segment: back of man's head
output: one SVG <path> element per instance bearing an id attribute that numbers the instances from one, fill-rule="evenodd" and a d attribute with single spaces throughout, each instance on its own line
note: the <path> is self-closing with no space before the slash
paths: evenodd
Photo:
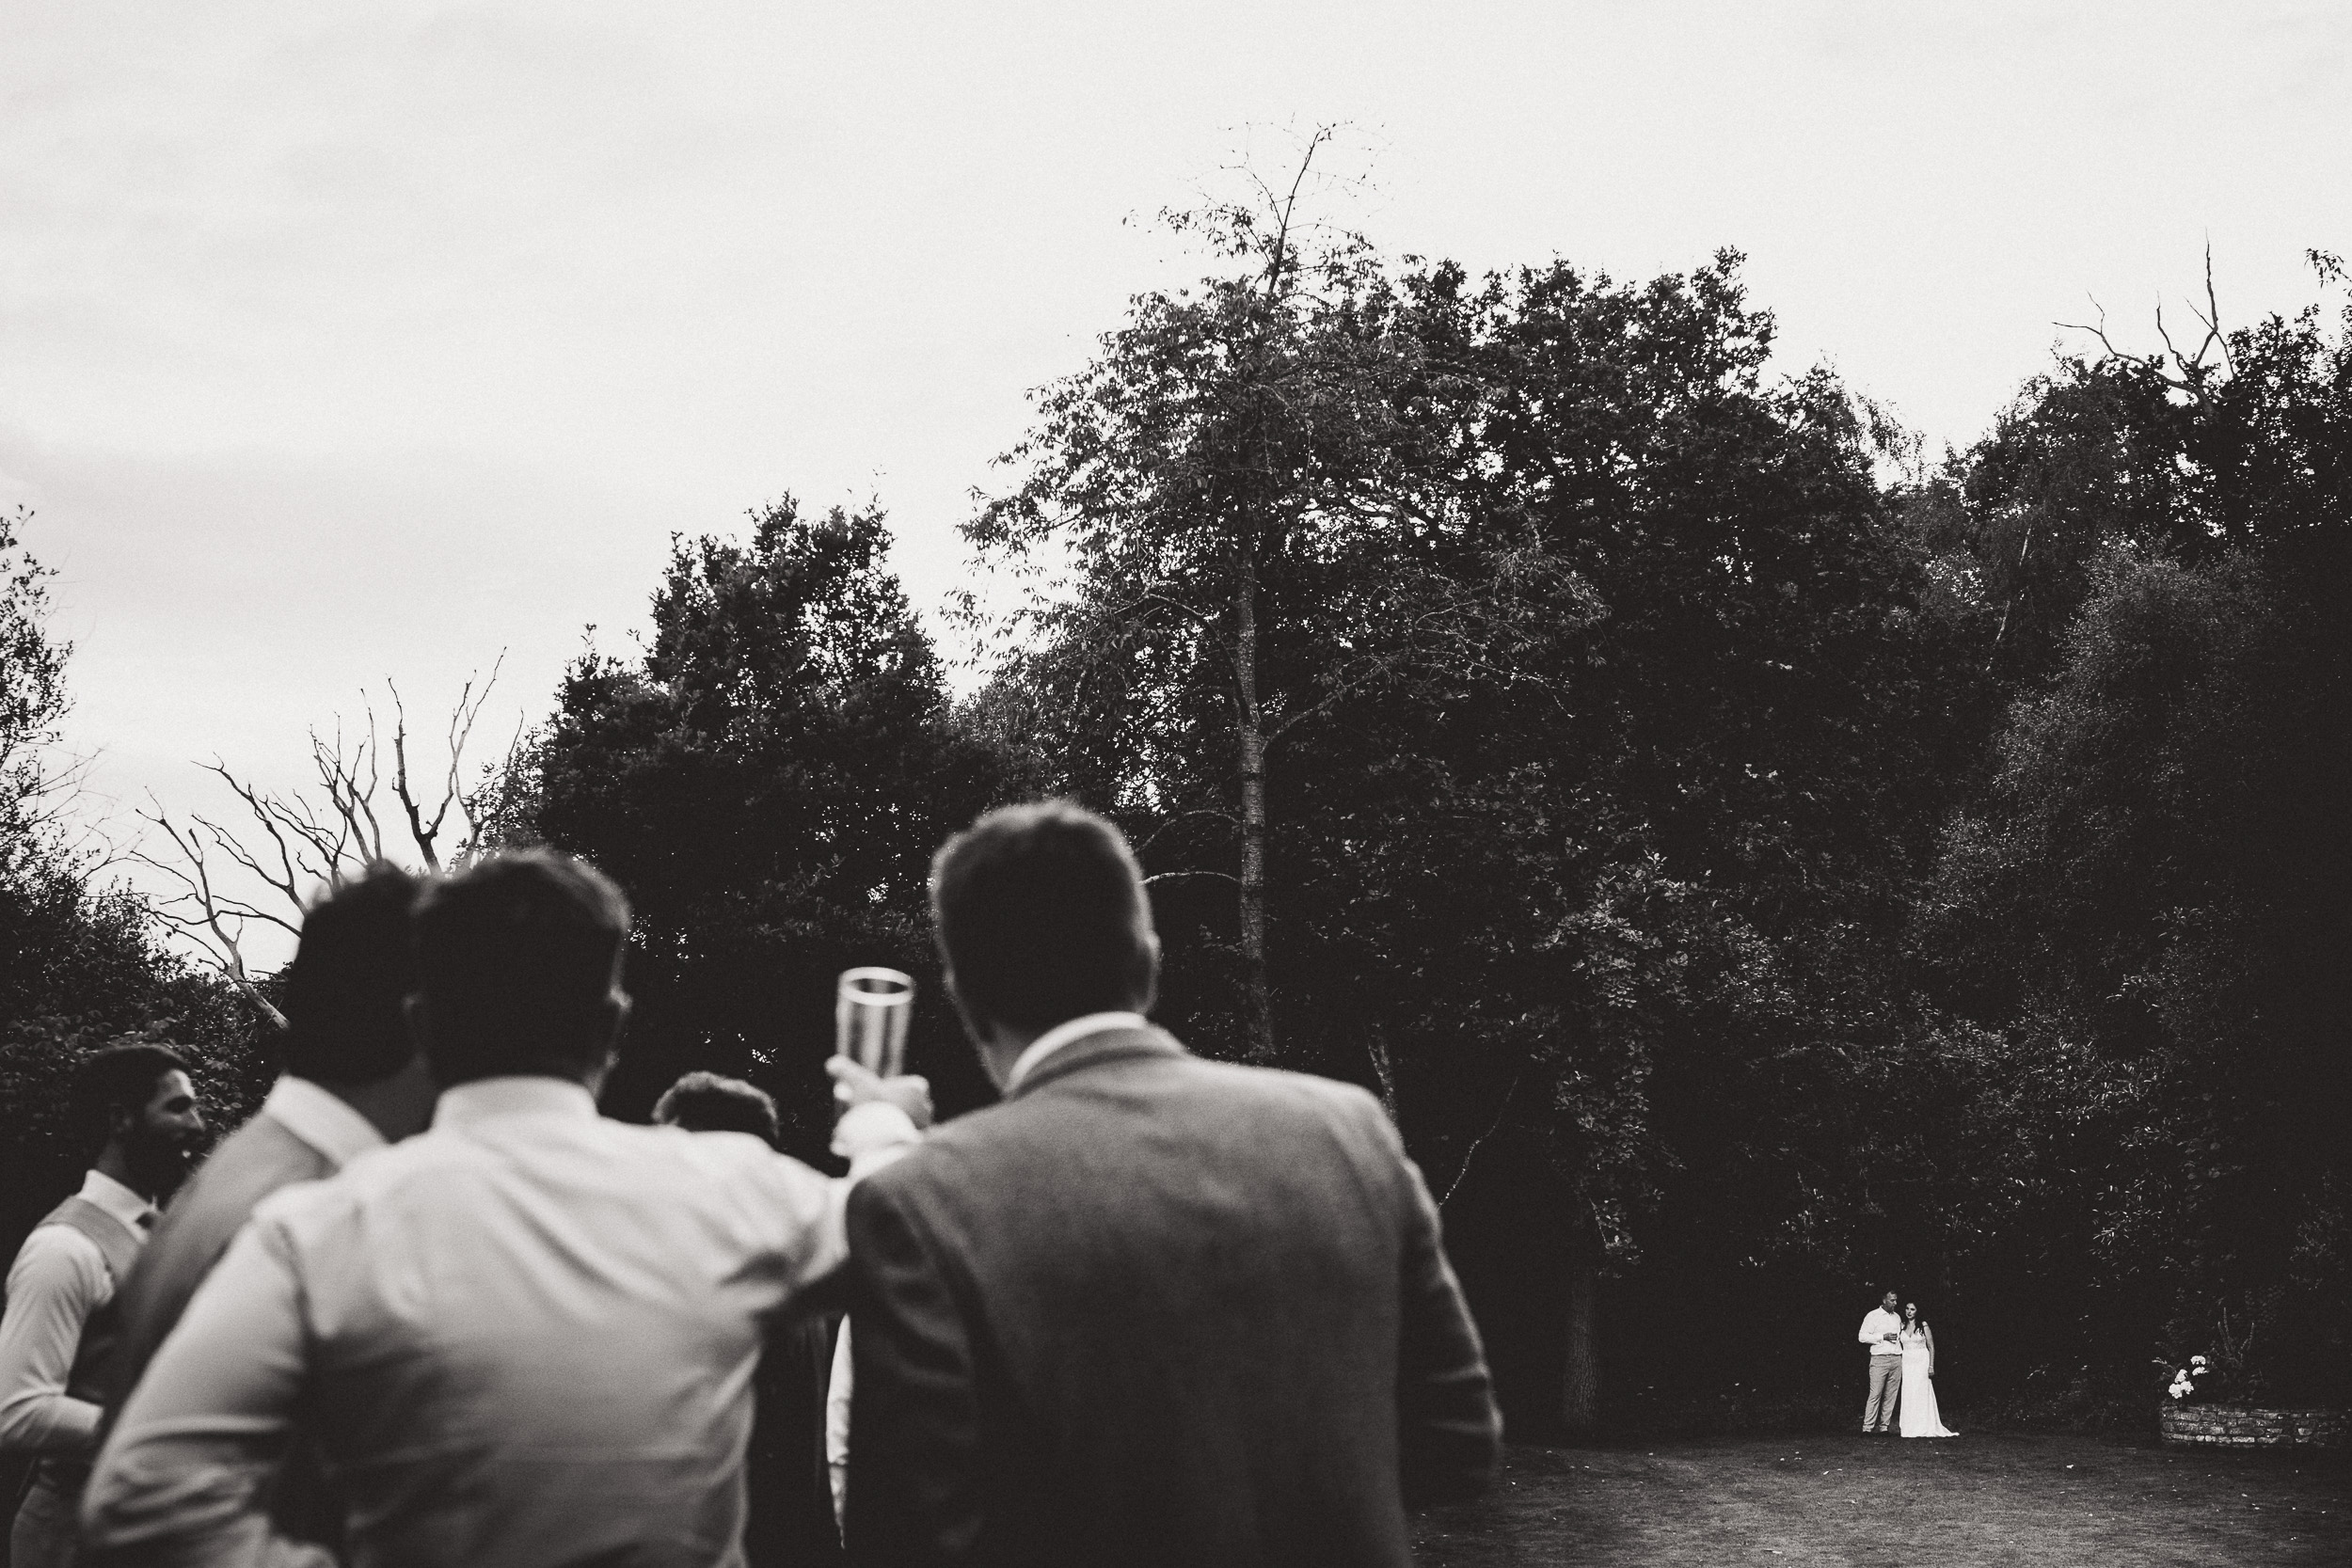
<path id="1" fill-rule="evenodd" d="M 676 1126 L 690 1132 L 745 1132 L 775 1145 L 780 1132 L 773 1098 L 750 1083 L 707 1071 L 693 1071 L 683 1076 L 658 1100 L 652 1116 L 656 1124 Z"/>
<path id="2" fill-rule="evenodd" d="M 405 1000 L 417 985 L 412 913 L 422 883 L 397 866 L 380 863 L 311 906 L 305 915 L 297 953 L 287 970 L 283 1007 L 289 1024 L 282 1050 L 284 1070 L 313 1082 L 350 1085 L 378 1082 L 403 1069 L 415 1054 L 404 1016 Z"/>
<path id="3" fill-rule="evenodd" d="M 486 1077 L 517 1074 L 584 1078 L 603 1067 L 620 1017 L 619 967 L 630 918 L 627 901 L 610 879 L 584 862 L 543 848 L 494 855 L 427 888 L 416 910 L 418 984 L 427 1015 L 426 1053 L 435 1080 L 445 1087 Z"/>
<path id="4" fill-rule="evenodd" d="M 977 1026 L 994 1023 L 1035 1034 L 1087 1013 L 1148 1008 L 1156 980 L 1157 950 L 1139 871 L 1120 833 L 1104 819 L 1069 801 L 1044 801 L 993 810 L 944 845 L 933 863 L 931 899 L 938 942 L 961 1007 Z"/>
<path id="5" fill-rule="evenodd" d="M 76 1107 L 88 1132 L 101 1141 L 126 1128 L 138 1129 L 164 1076 L 171 1071 L 189 1072 L 189 1061 L 174 1049 L 156 1043 L 135 1042 L 104 1047 L 85 1057 L 76 1069 L 74 1090 Z"/>

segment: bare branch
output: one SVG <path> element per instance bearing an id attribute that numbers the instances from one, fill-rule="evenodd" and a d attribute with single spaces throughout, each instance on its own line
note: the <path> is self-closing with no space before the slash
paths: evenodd
<path id="1" fill-rule="evenodd" d="M 133 858 L 176 882 L 179 892 L 156 905 L 158 916 L 169 929 L 192 941 L 203 956 L 275 1019 L 276 1014 L 251 977 L 241 942 L 249 929 L 261 924 L 297 937 L 310 896 L 320 884 L 336 888 L 387 857 L 384 826 L 374 801 L 386 781 L 381 766 L 382 739 L 375 710 L 370 702 L 365 734 L 348 741 L 340 720 L 330 734 L 310 731 L 310 758 L 318 789 L 281 796 L 264 790 L 217 760 L 199 766 L 217 779 L 243 806 L 251 823 L 238 832 L 201 814 L 175 822 L 155 804 L 137 815 L 162 832 L 169 851 L 135 851 Z M 405 703 L 394 682 L 386 681 L 394 712 L 392 794 L 427 870 L 441 870 L 440 837 L 454 809 L 468 825 L 463 852 L 469 853 L 481 838 L 482 819 L 463 785 L 464 752 L 502 664 L 502 655 L 485 681 L 469 678 L 449 721 L 450 760 L 439 774 L 443 796 L 429 807 L 419 796 L 408 752 Z M 262 907 L 223 886 L 224 873 L 230 881 L 270 889 Z M 519 726 L 506 761 L 511 773 L 523 739 Z"/>
<path id="2" fill-rule="evenodd" d="M 2053 325 L 2063 329 L 2087 332 L 2096 337 L 2108 356 L 2116 358 L 2133 357 L 2124 354 L 2112 343 L 2106 329 L 2104 308 L 2098 304 L 2094 296 L 2090 299 L 2098 314 L 2097 325 L 2054 322 Z"/>
<path id="3" fill-rule="evenodd" d="M 2212 247 L 2208 237 L 2204 254 L 2204 280 L 2207 309 L 2201 319 L 2207 329 L 2207 341 L 2200 349 L 2199 357 L 2201 362 L 2205 348 L 2216 346 L 2219 348 L 2224 368 L 2233 375 L 2235 372 L 2227 339 L 2218 326 L 2219 314 L 2217 294 L 2213 278 Z"/>
<path id="4" fill-rule="evenodd" d="M 1222 879 L 1239 885 L 1241 879 L 1232 874 L 1215 870 L 1182 870 L 1153 874 L 1145 878 L 1142 884 L 1148 887 L 1156 882 L 1191 878 L 1209 878 Z"/>
<path id="5" fill-rule="evenodd" d="M 1522 1067 L 1512 1082 L 1498 1108 L 1497 1114 L 1488 1127 L 1470 1143 L 1454 1180 L 1438 1202 L 1440 1208 L 1453 1197 L 1464 1180 L 1478 1149 L 1499 1129 L 1526 1069 Z"/>
<path id="6" fill-rule="evenodd" d="M 214 887 L 201 830 L 194 824 L 184 830 L 175 825 L 151 797 L 151 811 L 138 814 L 164 832 L 177 850 L 181 863 L 172 864 L 134 849 L 133 858 L 181 882 L 184 894 L 152 906 L 164 923 L 193 937 L 200 932 L 210 936 L 210 943 L 199 940 L 199 947 L 276 1028 L 288 1026 L 284 1014 L 261 992 L 246 968 L 240 942 L 246 919 L 259 913 L 241 902 L 222 899 Z"/>
<path id="7" fill-rule="evenodd" d="M 1199 817 L 1214 817 L 1237 827 L 1240 820 L 1231 813 L 1220 809 L 1203 808 L 1181 813 L 1165 820 L 1139 845 L 1134 847 L 1133 852 L 1138 860 L 1160 836 L 1184 821 Z"/>
<path id="8" fill-rule="evenodd" d="M 450 805 L 447 795 L 430 823 L 425 822 L 410 784 L 407 757 L 405 707 L 395 683 L 388 677 L 386 683 L 396 711 L 392 744 L 395 765 L 392 786 L 395 799 L 402 809 L 412 838 L 429 871 L 438 871 L 439 863 L 434 846 Z"/>

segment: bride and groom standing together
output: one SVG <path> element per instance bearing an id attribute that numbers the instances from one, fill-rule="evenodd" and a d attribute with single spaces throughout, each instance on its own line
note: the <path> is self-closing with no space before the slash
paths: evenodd
<path id="1" fill-rule="evenodd" d="M 1915 1302 L 1899 1313 L 1899 1295 L 1890 1290 L 1863 1321 L 1857 1339 L 1869 1350 L 1869 1382 L 1862 1427 L 1866 1433 L 1899 1430 L 1903 1437 L 1945 1437 L 1958 1435 L 1942 1425 L 1932 1381 L 1935 1353 L 1932 1334 Z"/>

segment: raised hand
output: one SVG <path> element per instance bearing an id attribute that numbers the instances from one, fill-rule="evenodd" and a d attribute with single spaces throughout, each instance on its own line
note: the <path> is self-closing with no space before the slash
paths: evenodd
<path id="1" fill-rule="evenodd" d="M 836 1055 L 826 1060 L 826 1069 L 834 1081 L 834 1094 L 837 1105 L 844 1110 L 863 1102 L 877 1101 L 894 1104 L 906 1113 L 918 1129 L 929 1127 L 933 1119 L 933 1108 L 927 1078 L 912 1074 L 889 1078 L 881 1077 L 849 1057 Z"/>

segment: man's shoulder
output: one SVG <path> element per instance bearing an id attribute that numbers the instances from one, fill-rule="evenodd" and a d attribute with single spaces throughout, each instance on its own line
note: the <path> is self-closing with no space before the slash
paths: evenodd
<path id="1" fill-rule="evenodd" d="M 1163 1053 L 1128 1061 L 1096 1063 L 1009 1101 L 974 1111 L 936 1127 L 902 1159 L 864 1178 L 859 1186 L 887 1196 L 929 1190 L 968 1197 L 1007 1167 L 1058 1164 L 1078 1155 L 1089 1165 L 1171 1156 L 1190 1141 L 1246 1144 L 1271 1160 L 1287 1160 L 1300 1135 L 1334 1139 L 1382 1163 L 1392 1153 L 1386 1117 L 1375 1099 L 1356 1085 L 1299 1072 L 1211 1060 L 1187 1053 Z M 1146 1119 L 1166 1135 L 1146 1147 L 1105 1146 L 1104 1127 L 1111 1118 Z"/>
<path id="2" fill-rule="evenodd" d="M 160 1231 L 183 1222 L 183 1216 L 201 1217 L 222 1209 L 240 1210 L 240 1219 L 264 1196 L 292 1182 L 315 1180 L 333 1172 L 329 1161 L 264 1109 L 228 1135 L 196 1170 L 167 1211 Z"/>
<path id="3" fill-rule="evenodd" d="M 469 1161 L 470 1152 L 463 1140 L 430 1130 L 405 1140 L 368 1150 L 337 1170 L 324 1169 L 324 1160 L 315 1179 L 288 1181 L 257 1196 L 251 1213 L 255 1224 L 280 1227 L 330 1226 L 344 1223 L 353 1213 L 409 1184 Z M 262 1173 L 261 1147 L 257 1147 L 255 1162 L 247 1169 L 256 1176 Z"/>
<path id="4" fill-rule="evenodd" d="M 208 1269 L 266 1197 L 295 1184 L 314 1182 L 333 1172 L 325 1158 L 263 1111 L 231 1132 L 193 1173 L 158 1223 L 133 1276 L 143 1285 L 183 1268 Z"/>
<path id="5" fill-rule="evenodd" d="M 327 1178 L 274 1193 L 254 1212 L 258 1221 L 306 1227 L 335 1226 L 361 1210 L 462 1191 L 477 1173 L 502 1167 L 530 1168 L 537 1160 L 596 1164 L 606 1180 L 636 1176 L 652 1191 L 673 1194 L 702 1187 L 716 1193 L 747 1187 L 790 1191 L 822 1186 L 825 1177 L 746 1133 L 695 1133 L 598 1117 L 564 1122 L 559 1145 L 500 1144 L 437 1128 L 365 1153 Z"/>
<path id="6" fill-rule="evenodd" d="M 64 1273 L 80 1274 L 93 1268 L 103 1273 L 105 1267 L 103 1257 L 95 1242 L 75 1226 L 55 1218 L 45 1218 L 27 1233 L 11 1262 L 8 1278 L 8 1292 L 12 1299 L 30 1276 Z"/>

